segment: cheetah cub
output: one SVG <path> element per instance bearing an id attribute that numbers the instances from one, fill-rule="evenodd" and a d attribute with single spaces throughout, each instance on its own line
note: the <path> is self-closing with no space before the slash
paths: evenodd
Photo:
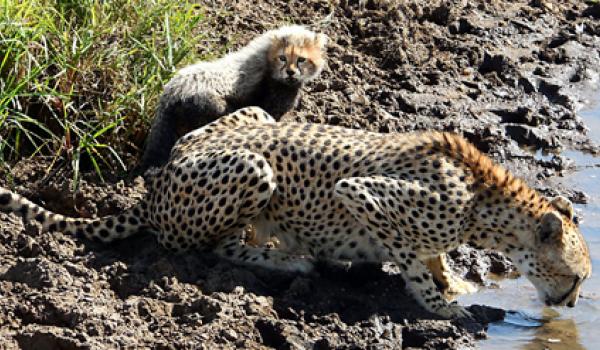
<path id="1" fill-rule="evenodd" d="M 303 85 L 314 79 L 320 74 L 325 62 L 324 54 L 327 38 L 324 34 L 316 33 L 301 26 L 286 26 L 264 33 L 239 50 L 213 62 L 200 62 L 180 70 L 165 87 L 147 140 L 140 170 L 145 170 L 150 167 L 163 165 L 167 160 L 170 152 L 177 139 L 188 132 L 242 107 L 249 106 L 260 106 L 277 119 L 296 106 Z"/>
<path id="2" fill-rule="evenodd" d="M 428 310 L 444 317 L 464 317 L 470 314 L 462 306 L 446 302 L 432 280 L 443 273 L 444 265 L 439 264 L 439 256 L 467 242 L 507 254 L 522 272 L 536 287 L 542 300 L 550 305 L 576 305 L 582 282 L 592 274 L 588 248 L 574 220 L 572 204 L 561 196 L 549 201 L 495 163 L 460 136 L 446 133 L 381 134 L 326 125 L 295 123 L 279 123 L 258 107 L 241 109 L 182 137 L 175 146 L 167 165 L 158 170 L 150 183 L 146 197 L 137 206 L 115 216 L 96 219 L 75 219 L 52 213 L 5 189 L 0 189 L 0 209 L 21 215 L 26 220 L 37 220 L 45 230 L 77 234 L 107 242 L 126 237 L 140 230 L 156 231 L 160 244 L 175 251 L 193 248 L 210 249 L 233 262 L 289 271 L 309 272 L 313 258 L 371 262 L 393 261 L 399 266 L 409 290 L 417 301 Z M 256 241 L 263 242 L 274 236 L 281 243 L 278 249 L 243 244 L 244 227 L 250 223 L 256 228 Z"/>

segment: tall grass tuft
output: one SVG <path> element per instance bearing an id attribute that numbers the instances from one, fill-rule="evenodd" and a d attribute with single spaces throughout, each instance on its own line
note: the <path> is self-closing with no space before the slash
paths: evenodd
<path id="1" fill-rule="evenodd" d="M 149 1 L 139 0 L 81 0 L 77 1 L 59 0 L 0 0 L 0 163 L 38 154 L 50 155 L 71 165 L 76 181 L 82 166 L 91 166 L 101 178 L 103 169 L 126 170 L 123 155 L 134 154 L 142 143 L 163 85 L 171 76 L 177 67 L 200 58 L 193 54 L 202 37 L 195 30 L 203 19 L 202 9 L 197 5 L 184 1 L 160 0 Z"/>

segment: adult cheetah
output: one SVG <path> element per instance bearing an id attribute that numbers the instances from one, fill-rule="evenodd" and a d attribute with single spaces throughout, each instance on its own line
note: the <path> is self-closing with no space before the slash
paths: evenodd
<path id="1" fill-rule="evenodd" d="M 260 108 L 250 106 L 185 135 L 176 145 L 167 164 L 155 173 L 147 195 L 138 205 L 119 215 L 97 219 L 75 219 L 52 213 L 9 191 L 0 188 L 0 209 L 17 213 L 25 219 L 40 221 L 44 230 L 58 230 L 107 242 L 123 238 L 143 229 L 156 231 L 161 245 L 176 251 L 199 247 L 210 249 L 235 262 L 278 269 L 307 272 L 312 266 L 312 258 L 375 262 L 394 261 L 400 267 L 408 289 L 423 307 L 443 317 L 462 317 L 470 315 L 463 307 L 447 302 L 437 290 L 427 264 L 438 278 L 444 274 L 439 256 L 467 242 L 507 254 L 536 287 L 546 304 L 575 306 L 582 280 L 591 276 L 589 251 L 573 219 L 573 210 L 569 201 L 561 197 L 547 200 L 492 161 L 461 137 L 447 133 L 381 134 L 324 125 L 293 123 L 277 123 Z M 249 223 L 255 226 L 259 244 L 275 236 L 282 244 L 278 249 L 244 244 L 243 228 Z"/>

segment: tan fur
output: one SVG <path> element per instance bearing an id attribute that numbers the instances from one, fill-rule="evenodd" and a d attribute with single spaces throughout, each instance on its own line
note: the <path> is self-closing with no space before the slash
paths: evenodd
<path id="1" fill-rule="evenodd" d="M 458 135 L 450 133 L 443 133 L 431 132 L 426 140 L 427 146 L 436 151 L 440 151 L 455 159 L 459 160 L 472 171 L 476 181 L 489 186 L 505 195 L 512 197 L 514 204 L 528 203 L 522 209 L 530 213 L 536 217 L 541 216 L 550 205 L 548 201 L 520 179 L 515 177 L 503 167 L 495 163 L 486 155 L 480 151 L 466 139 Z M 530 206 L 531 202 L 535 204 Z"/>

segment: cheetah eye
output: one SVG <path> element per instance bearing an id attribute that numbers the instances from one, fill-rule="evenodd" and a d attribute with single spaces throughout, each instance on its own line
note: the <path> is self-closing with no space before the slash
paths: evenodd
<path id="1" fill-rule="evenodd" d="M 297 62 L 300 63 L 304 63 L 306 60 L 306 58 L 302 57 L 298 57 Z"/>
<path id="2" fill-rule="evenodd" d="M 286 56 L 284 55 L 280 55 L 279 58 L 280 61 L 285 62 L 286 60 Z"/>

